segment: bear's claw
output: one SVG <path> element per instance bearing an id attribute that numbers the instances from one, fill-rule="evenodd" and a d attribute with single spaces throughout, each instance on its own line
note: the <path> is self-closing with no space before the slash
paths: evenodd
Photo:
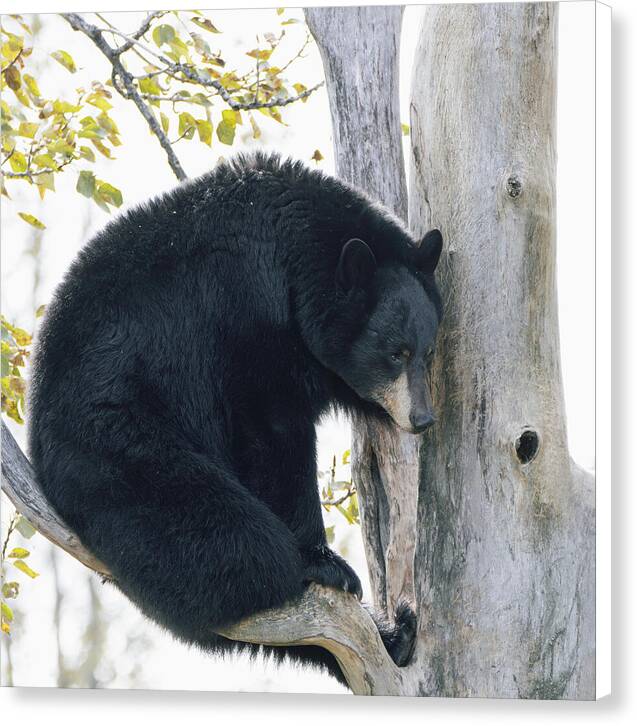
<path id="1" fill-rule="evenodd" d="M 303 578 L 306 583 L 313 582 L 343 590 L 354 595 L 360 600 L 362 599 L 362 587 L 359 579 L 355 572 L 347 562 L 325 545 L 321 545 L 303 553 L 306 566 Z"/>

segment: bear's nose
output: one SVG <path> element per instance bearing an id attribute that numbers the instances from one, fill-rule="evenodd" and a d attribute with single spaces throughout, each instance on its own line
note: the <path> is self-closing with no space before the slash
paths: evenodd
<path id="1" fill-rule="evenodd" d="M 434 424 L 435 420 L 431 412 L 426 411 L 410 414 L 410 421 L 412 425 L 414 433 L 420 433 L 431 427 Z"/>

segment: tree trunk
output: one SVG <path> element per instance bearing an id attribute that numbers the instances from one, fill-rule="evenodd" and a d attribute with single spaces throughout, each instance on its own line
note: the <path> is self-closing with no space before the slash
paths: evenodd
<path id="1" fill-rule="evenodd" d="M 330 104 L 337 175 L 365 190 L 371 197 L 380 201 L 406 222 L 407 214 L 407 191 L 402 146 L 399 104 L 399 59 L 402 7 L 361 7 L 307 8 L 305 14 L 306 20 L 321 52 Z M 418 482 L 418 438 L 393 428 L 376 426 L 361 419 L 353 421 L 352 442 L 352 472 L 359 492 L 362 528 L 374 604 L 392 614 L 399 598 L 414 600 L 414 564 Z"/>
<path id="2" fill-rule="evenodd" d="M 431 6 L 426 9 L 414 66 L 411 106 L 411 173 L 410 226 L 417 237 L 437 225 L 448 243 L 438 274 L 446 308 L 432 380 L 438 423 L 422 442 L 419 465 L 415 438 L 354 423 L 354 475 L 361 494 L 363 532 L 376 604 L 391 607 L 400 594 L 408 595 L 413 581 L 420 624 L 415 662 L 403 673 L 405 693 L 442 696 L 594 698 L 594 506 L 592 478 L 575 467 L 568 457 L 560 368 L 555 279 L 555 130 L 557 5 L 537 3 L 519 5 Z M 337 174 L 361 187 L 403 216 L 405 191 L 400 147 L 397 85 L 400 8 L 330 8 L 306 10 L 306 17 L 323 56 L 332 112 Z M 415 570 L 409 543 L 416 541 Z M 416 521 L 415 492 L 420 489 Z"/>
<path id="3" fill-rule="evenodd" d="M 555 280 L 555 82 L 557 5 L 539 4 L 428 7 L 416 56 L 412 94 L 412 194 L 409 206 L 411 227 L 418 236 L 434 225 L 441 228 L 448 244 L 438 274 L 446 308 L 432 380 L 439 424 L 423 439 L 355 421 L 353 452 L 354 476 L 360 491 L 363 535 L 376 605 L 391 610 L 400 596 L 414 598 L 419 618 L 419 637 L 412 664 L 398 669 L 387 655 L 371 618 L 354 597 L 342 592 L 312 585 L 298 602 L 250 617 L 221 633 L 229 638 L 272 645 L 318 644 L 335 654 L 353 691 L 360 694 L 559 698 L 594 698 L 594 498 L 592 478 L 574 466 L 568 457 L 559 358 Z M 407 203 L 398 107 L 398 52 L 402 9 L 394 7 L 308 9 L 305 14 L 323 56 L 333 121 L 337 172 L 404 217 Z M 47 505 L 29 464 L 2 422 L 2 488 L 16 506 L 45 536 L 106 577 L 109 570 L 90 553 Z"/>

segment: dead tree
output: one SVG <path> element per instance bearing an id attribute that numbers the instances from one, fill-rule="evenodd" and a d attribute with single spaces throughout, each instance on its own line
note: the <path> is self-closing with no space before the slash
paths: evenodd
<path id="1" fill-rule="evenodd" d="M 439 273 L 447 311 L 434 372 L 435 402 L 440 419 L 422 449 L 417 560 L 418 603 L 426 636 L 419 654 L 426 692 L 438 694 L 550 698 L 594 698 L 594 545 L 594 491 L 592 477 L 576 467 L 568 454 L 560 363 L 555 268 L 555 131 L 558 4 L 547 3 L 470 6 L 432 6 L 426 11 L 412 78 L 411 103 L 412 138 L 410 224 L 416 234 L 436 223 L 450 243 Z"/>
<path id="2" fill-rule="evenodd" d="M 448 245 L 439 269 L 446 310 L 432 379 L 439 424 L 423 439 L 354 421 L 353 464 L 362 504 L 362 525 L 375 606 L 390 609 L 401 594 L 414 600 L 419 616 L 419 640 L 412 664 L 399 670 L 389 659 L 369 615 L 351 595 L 312 585 L 298 603 L 250 617 L 222 634 L 227 637 L 270 645 L 320 644 L 336 656 L 355 694 L 594 698 L 594 517 L 592 479 L 572 465 L 567 452 L 559 357 L 555 280 L 555 81 L 557 5 L 430 6 L 426 11 L 413 73 L 410 226 L 416 235 L 433 226 L 441 227 Z M 338 175 L 362 187 L 405 219 L 407 207 L 398 100 L 398 53 L 402 10 L 396 7 L 309 9 L 305 16 L 322 53 L 331 108 Z M 109 573 L 47 507 L 27 462 L 3 423 L 2 486 L 15 506 L 45 535 L 103 576 Z"/>

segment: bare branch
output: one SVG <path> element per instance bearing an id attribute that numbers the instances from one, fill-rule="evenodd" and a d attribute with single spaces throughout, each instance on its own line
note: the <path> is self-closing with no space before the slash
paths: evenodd
<path id="1" fill-rule="evenodd" d="M 405 670 L 397 668 L 387 653 L 371 616 L 353 595 L 314 584 L 307 589 L 302 598 L 281 608 L 262 612 L 249 617 L 234 625 L 219 631 L 220 635 L 232 640 L 275 646 L 310 644 L 322 646 L 336 657 L 353 692 L 362 695 L 398 695 L 404 687 L 403 681 Z M 79 539 L 53 510 L 45 498 L 37 482 L 32 467 L 2 420 L 2 488 L 17 510 L 45 537 L 101 576 L 111 579 L 108 567 L 83 546 Z"/>
<path id="2" fill-rule="evenodd" d="M 32 180 L 33 177 L 37 177 L 49 173 L 55 173 L 60 171 L 74 160 L 74 158 L 70 158 L 55 168 L 44 168 L 33 171 L 30 170 L 30 162 L 29 165 L 29 169 L 23 172 L 2 171 L 2 175 L 7 178 L 18 179 L 25 179 Z"/>
<path id="3" fill-rule="evenodd" d="M 91 569 L 106 577 L 110 576 L 108 568 L 90 553 L 81 543 L 79 539 L 53 510 L 45 498 L 36 480 L 32 467 L 12 436 L 4 421 L 1 422 L 2 439 L 2 458 L 1 462 L 2 478 L 2 490 L 10 500 L 18 512 L 24 515 L 33 526 L 45 537 Z"/>
<path id="4" fill-rule="evenodd" d="M 117 48 L 117 54 L 120 55 L 129 50 L 133 46 L 135 41 L 137 41 L 148 32 L 153 21 L 163 16 L 167 11 L 155 11 L 149 13 L 140 27 L 133 33 L 131 38 L 127 39 L 122 45 Z"/>

